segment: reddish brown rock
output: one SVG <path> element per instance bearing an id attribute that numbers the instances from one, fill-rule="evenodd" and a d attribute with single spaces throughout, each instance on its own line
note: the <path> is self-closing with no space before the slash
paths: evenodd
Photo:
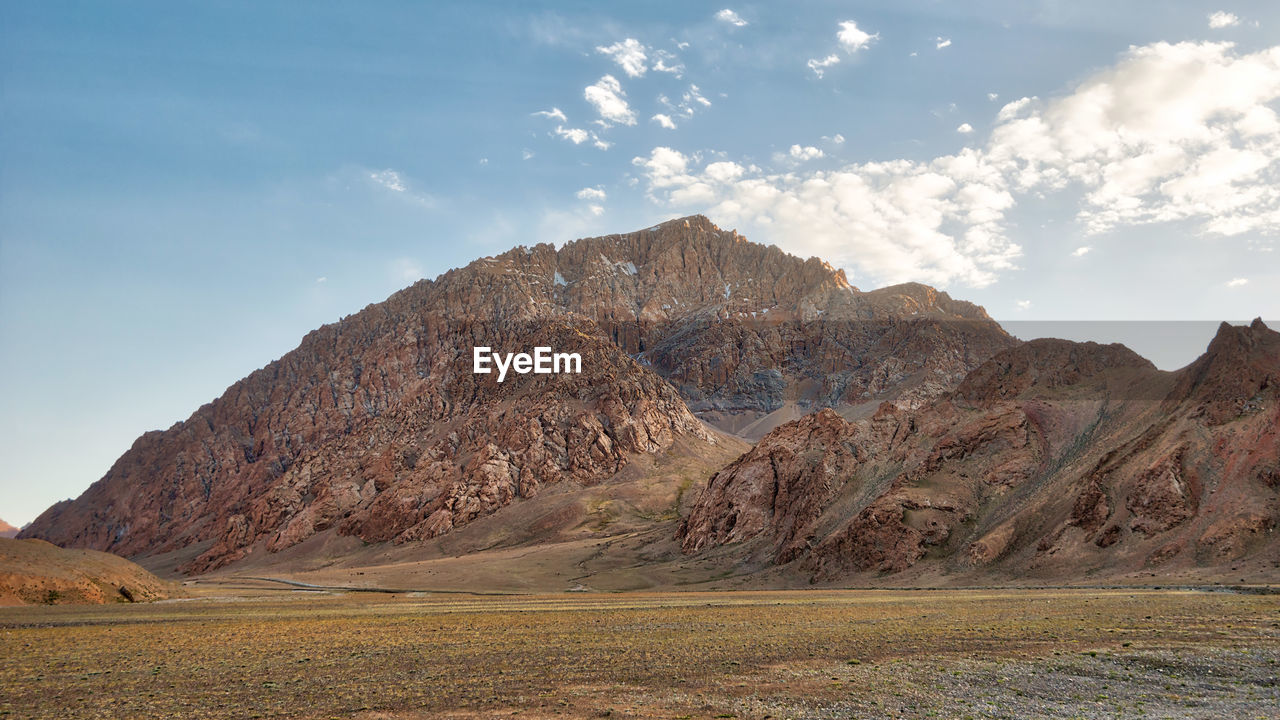
<path id="1" fill-rule="evenodd" d="M 207 543 L 208 548 L 183 569 L 202 572 L 257 552 L 278 552 L 328 530 L 374 542 L 409 542 L 438 536 L 559 483 L 589 485 L 610 478 L 640 454 L 663 452 L 681 438 L 704 444 L 713 440 L 689 409 L 713 421 L 746 422 L 790 403 L 805 409 L 886 399 L 911 407 L 948 390 L 972 367 L 1015 342 L 979 309 L 921 285 L 905 285 L 864 294 L 848 284 L 843 273 L 816 259 L 802 260 L 720 229 L 702 217 L 690 217 L 633 233 L 511 250 L 417 284 L 305 337 L 298 348 L 230 387 L 225 394 L 166 431 L 145 433 L 82 497 L 50 507 L 23 536 L 143 557 Z M 496 377 L 472 374 L 472 346 L 517 353 L 540 345 L 582 354 L 582 375 Z"/>
<path id="2" fill-rule="evenodd" d="M 1124 347 L 1036 340 L 998 354 L 967 376 L 952 394 L 913 411 L 885 405 L 871 418 L 851 424 L 811 416 L 778 427 L 747 455 L 715 477 L 697 501 L 680 537 L 686 553 L 739 544 L 745 554 L 767 546 L 775 563 L 795 562 L 816 580 L 831 580 L 859 573 L 896 574 L 926 563 L 947 574 L 990 567 L 1002 573 L 1068 581 L 1102 572 L 1135 572 L 1152 565 L 1193 570 L 1276 555 L 1280 549 L 1274 530 L 1280 519 L 1280 495 L 1275 480 L 1280 440 L 1280 335 L 1257 322 L 1246 328 L 1224 326 L 1201 359 L 1179 373 L 1162 373 Z M 800 515 L 794 508 L 816 508 Z"/>

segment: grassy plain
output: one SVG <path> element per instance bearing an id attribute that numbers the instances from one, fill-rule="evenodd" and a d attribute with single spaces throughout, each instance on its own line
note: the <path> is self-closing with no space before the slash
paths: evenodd
<path id="1" fill-rule="evenodd" d="M 276 591 L 222 591 L 210 596 L 135 605 L 0 608 L 0 718 L 353 718 L 388 720 L 435 717 L 612 718 L 1029 718 L 1033 717 L 1280 718 L 1280 596 L 1158 590 L 814 591 L 523 596 L 436 596 Z"/>

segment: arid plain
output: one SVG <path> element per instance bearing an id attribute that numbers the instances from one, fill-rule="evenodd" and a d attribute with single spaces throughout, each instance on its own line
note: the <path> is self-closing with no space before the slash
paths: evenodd
<path id="1" fill-rule="evenodd" d="M 4 608 L 0 613 L 0 716 L 11 718 L 355 718 L 396 720 L 429 717 L 630 718 L 1112 718 L 1275 718 L 1280 707 L 1280 595 L 1167 589 L 887 590 L 521 595 L 432 595 L 279 590 L 250 583 L 187 587 L 187 597 L 149 604 Z"/>

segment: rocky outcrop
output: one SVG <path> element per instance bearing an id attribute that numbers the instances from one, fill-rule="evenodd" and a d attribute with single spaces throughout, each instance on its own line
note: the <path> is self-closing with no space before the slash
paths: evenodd
<path id="1" fill-rule="evenodd" d="M 894 575 L 925 564 L 947 574 L 991 570 L 1023 577 L 1079 578 L 1096 572 L 1137 572 L 1149 566 L 1199 568 L 1276 555 L 1280 547 L 1273 530 L 1280 521 L 1280 483 L 1276 483 L 1280 437 L 1280 335 L 1256 320 L 1250 327 L 1223 326 L 1202 358 L 1178 373 L 1162 373 L 1124 347 L 1040 339 L 997 354 L 966 377 L 951 394 L 915 411 L 886 405 L 872 418 L 849 424 L 827 412 L 778 427 L 752 451 L 711 479 L 679 533 L 685 552 L 763 552 L 774 564 L 793 562 L 820 581 L 862 573 Z"/>
<path id="2" fill-rule="evenodd" d="M 184 570 L 203 573 L 256 552 L 278 552 L 325 531 L 373 542 L 403 543 L 436 537 L 559 483 L 589 485 L 610 478 L 639 455 L 662 453 L 681 437 L 695 443 L 715 442 L 694 413 L 712 422 L 760 416 L 789 403 L 805 409 L 889 400 L 911 407 L 947 391 L 974 366 L 1015 342 L 979 309 L 921 285 L 907 285 L 864 293 L 850 286 L 843 273 L 816 259 L 802 260 L 719 229 L 704 217 L 691 217 L 623 235 L 517 248 L 409 287 L 387 300 L 307 335 L 297 349 L 247 377 L 173 428 L 145 434 L 82 497 L 52 506 L 21 535 L 139 557 L 208 545 Z M 480 345 L 511 353 L 543 346 L 582 355 L 581 375 L 477 375 L 472 372 L 472 347 Z"/>

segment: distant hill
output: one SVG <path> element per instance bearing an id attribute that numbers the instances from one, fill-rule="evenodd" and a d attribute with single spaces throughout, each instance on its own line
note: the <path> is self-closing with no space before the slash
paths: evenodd
<path id="1" fill-rule="evenodd" d="M 0 605 L 49 604 L 101 604 L 115 602 L 135 602 L 161 599 L 172 594 L 173 584 L 162 580 L 135 564 L 121 557 L 97 551 L 62 549 L 41 540 L 21 540 L 0 538 Z"/>
<path id="2" fill-rule="evenodd" d="M 16 536 L 20 529 L 0 519 L 0 538 L 12 538 Z"/>

